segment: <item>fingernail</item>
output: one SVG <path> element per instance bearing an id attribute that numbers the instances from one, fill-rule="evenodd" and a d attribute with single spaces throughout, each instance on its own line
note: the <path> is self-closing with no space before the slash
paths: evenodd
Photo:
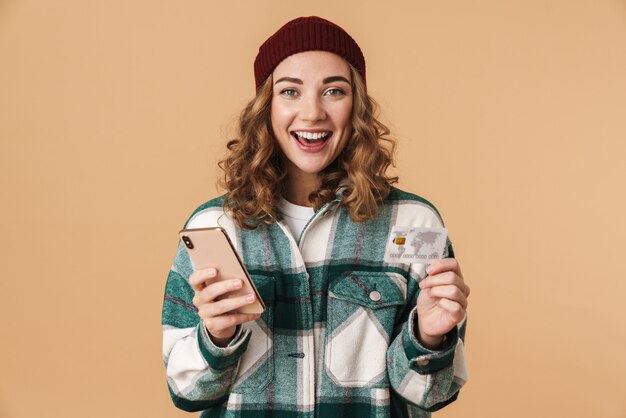
<path id="1" fill-rule="evenodd" d="M 233 282 L 233 288 L 240 288 L 242 286 L 242 282 L 240 280 L 236 280 L 234 281 Z"/>
<path id="2" fill-rule="evenodd" d="M 248 295 L 246 299 L 247 302 L 253 302 L 255 300 L 255 296 L 253 295 Z"/>
<path id="3" fill-rule="evenodd" d="M 211 277 L 215 277 L 216 273 L 216 270 L 214 269 L 209 269 L 208 272 L 208 276 Z"/>
<path id="4" fill-rule="evenodd" d="M 430 275 L 432 273 L 433 269 L 434 268 L 430 265 L 426 268 L 426 272 Z"/>

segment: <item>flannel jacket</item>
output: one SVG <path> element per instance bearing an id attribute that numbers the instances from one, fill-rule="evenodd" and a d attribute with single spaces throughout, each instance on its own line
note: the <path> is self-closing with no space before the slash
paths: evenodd
<path id="1" fill-rule="evenodd" d="M 341 195 L 317 210 L 297 242 L 279 216 L 277 222 L 248 230 L 239 229 L 222 209 L 223 197 L 212 200 L 199 207 L 185 224 L 185 228 L 223 227 L 233 242 L 267 307 L 259 319 L 241 325 L 229 345 L 221 349 L 212 343 L 192 303 L 194 293 L 187 280 L 194 268 L 184 248 L 180 243 L 167 280 L 163 309 L 163 355 L 170 394 L 176 406 L 187 411 L 202 411 L 201 417 L 380 417 L 424 417 L 453 401 L 467 378 L 464 353 L 465 320 L 446 335 L 446 346 L 440 350 L 428 350 L 418 342 L 413 327 L 419 290 L 418 281 L 426 277 L 425 264 L 390 264 L 383 261 L 385 247 L 392 225 L 442 227 L 443 223 L 434 205 L 417 196 L 393 188 L 376 218 L 360 223 L 353 223 L 340 203 Z M 447 256 L 453 257 L 453 250 L 448 240 Z"/>

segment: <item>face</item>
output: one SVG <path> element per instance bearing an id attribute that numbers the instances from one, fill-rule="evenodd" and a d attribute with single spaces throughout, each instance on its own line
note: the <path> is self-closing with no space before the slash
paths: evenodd
<path id="1" fill-rule="evenodd" d="M 290 56 L 281 62 L 273 72 L 273 93 L 271 105 L 271 122 L 274 135 L 286 159 L 287 176 L 292 178 L 306 176 L 315 176 L 335 160 L 344 148 L 352 133 L 351 122 L 352 105 L 353 101 L 350 70 L 347 62 L 337 55 L 323 51 L 308 51 Z"/>

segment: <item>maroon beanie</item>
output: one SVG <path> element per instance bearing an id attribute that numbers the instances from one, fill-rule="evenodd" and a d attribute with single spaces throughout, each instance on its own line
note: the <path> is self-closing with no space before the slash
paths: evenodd
<path id="1" fill-rule="evenodd" d="M 254 63 L 255 82 L 257 90 L 278 65 L 282 61 L 291 55 L 301 52 L 316 50 L 327 51 L 339 55 L 352 65 L 359 72 L 365 83 L 365 61 L 361 50 L 355 41 L 347 32 L 337 25 L 320 17 L 312 16 L 296 18 L 283 26 L 260 46 L 259 51 Z"/>

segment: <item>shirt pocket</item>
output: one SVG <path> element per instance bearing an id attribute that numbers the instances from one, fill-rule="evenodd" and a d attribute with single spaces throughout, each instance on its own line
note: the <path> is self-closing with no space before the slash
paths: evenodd
<path id="1" fill-rule="evenodd" d="M 329 287 L 329 295 L 327 309 L 327 317 L 325 359 L 326 374 L 336 385 L 348 387 L 388 387 L 387 365 L 386 356 L 394 328 L 395 320 L 398 309 L 406 303 L 406 280 L 401 274 L 389 272 L 347 271 L 332 281 Z"/>
<path id="2" fill-rule="evenodd" d="M 247 349 L 241 357 L 233 391 L 239 393 L 262 392 L 274 378 L 273 332 L 274 320 L 275 286 L 275 278 L 270 276 L 250 274 L 252 279 L 265 305 L 266 309 L 257 320 L 244 323 L 243 327 L 250 330 L 251 334 Z"/>

